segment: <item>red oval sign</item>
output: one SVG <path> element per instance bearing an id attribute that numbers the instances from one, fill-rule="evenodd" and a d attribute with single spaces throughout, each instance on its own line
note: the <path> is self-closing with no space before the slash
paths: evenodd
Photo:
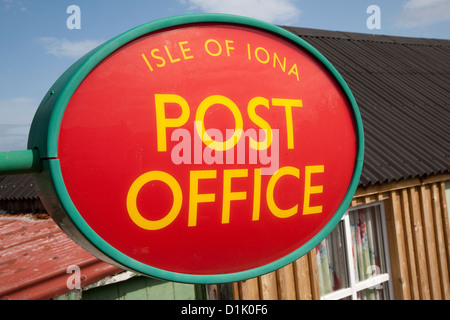
<path id="1" fill-rule="evenodd" d="M 124 256 L 142 265 L 173 274 L 207 277 L 207 282 L 219 282 L 215 275 L 234 274 L 259 275 L 267 264 L 278 268 L 315 243 L 311 240 L 335 218 L 353 183 L 358 155 L 358 121 L 346 91 L 326 66 L 308 50 L 296 43 L 275 33 L 251 25 L 216 22 L 174 26 L 148 33 L 126 43 L 98 63 L 75 89 L 62 115 L 57 142 L 57 157 L 67 193 L 80 216 L 96 235 L 119 253 L 112 258 L 126 266 L 117 256 Z"/>

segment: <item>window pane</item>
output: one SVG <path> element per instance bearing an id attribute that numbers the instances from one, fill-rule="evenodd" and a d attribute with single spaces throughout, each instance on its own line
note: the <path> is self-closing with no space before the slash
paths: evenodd
<path id="1" fill-rule="evenodd" d="M 350 211 L 349 214 L 350 226 L 352 235 L 354 270 L 356 281 L 361 281 L 382 273 L 386 273 L 386 265 L 384 255 L 384 251 L 381 230 L 381 224 L 378 206 Z"/>
<path id="2" fill-rule="evenodd" d="M 388 284 L 387 282 L 376 285 L 375 287 L 365 289 L 361 291 L 357 292 L 357 299 L 360 300 L 388 300 L 389 298 Z"/>
<path id="3" fill-rule="evenodd" d="M 345 253 L 344 230 L 343 222 L 341 221 L 338 225 L 320 244 L 316 246 L 316 252 L 319 280 L 320 294 L 324 295 L 333 291 L 348 287 L 347 268 L 346 257 Z"/>

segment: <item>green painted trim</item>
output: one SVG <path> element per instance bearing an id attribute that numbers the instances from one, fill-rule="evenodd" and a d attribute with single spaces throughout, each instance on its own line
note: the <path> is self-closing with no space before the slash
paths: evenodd
<path id="1" fill-rule="evenodd" d="M 195 14 L 168 18 L 148 23 L 133 29 L 105 43 L 86 55 L 78 61 L 61 76 L 47 94 L 38 110 L 30 132 L 29 148 L 37 147 L 48 161 L 52 179 L 59 201 L 55 200 L 69 216 L 73 223 L 93 247 L 112 259 L 116 264 L 135 271 L 158 278 L 172 281 L 203 284 L 233 282 L 255 277 L 278 269 L 296 260 L 311 250 L 333 230 L 349 206 L 358 185 L 362 169 L 364 154 L 364 135 L 361 117 L 355 100 L 349 88 L 342 77 L 326 58 L 304 40 L 286 30 L 268 23 L 246 17 L 222 14 Z M 311 54 L 329 71 L 345 94 L 352 108 L 357 132 L 357 152 L 354 171 L 349 188 L 338 210 L 324 228 L 306 244 L 280 259 L 271 263 L 257 268 L 236 273 L 208 275 L 196 275 L 175 273 L 146 265 L 125 255 L 110 245 L 94 232 L 81 216 L 72 202 L 64 184 L 57 154 L 57 149 L 60 126 L 65 109 L 73 94 L 83 80 L 95 66 L 117 49 L 135 39 L 151 32 L 177 26 L 207 22 L 235 24 L 265 30 L 290 41 Z"/>
<path id="2" fill-rule="evenodd" d="M 14 151 L 4 152 L 0 152 L 0 175 L 8 175 L 28 173 L 39 172 L 41 169 L 41 163 L 39 154 L 38 150 L 34 149 L 32 150 Z"/>

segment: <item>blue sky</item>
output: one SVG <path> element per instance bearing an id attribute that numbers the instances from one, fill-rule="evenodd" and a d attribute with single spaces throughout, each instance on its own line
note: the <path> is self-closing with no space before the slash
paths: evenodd
<path id="1" fill-rule="evenodd" d="M 29 128 L 35 112 L 43 96 L 59 76 L 63 72 L 82 55 L 98 45 L 132 28 L 147 22 L 174 15 L 209 12 L 221 12 L 248 16 L 276 24 L 320 29 L 414 37 L 450 39 L 450 0 L 315 0 L 143 0 L 0 0 L 0 152 L 26 149 Z M 69 29 L 66 23 L 71 14 L 66 11 L 70 5 L 77 5 L 80 9 L 80 29 Z M 380 29 L 368 29 L 366 22 L 372 14 L 366 12 L 370 5 L 377 5 L 380 10 Z"/>

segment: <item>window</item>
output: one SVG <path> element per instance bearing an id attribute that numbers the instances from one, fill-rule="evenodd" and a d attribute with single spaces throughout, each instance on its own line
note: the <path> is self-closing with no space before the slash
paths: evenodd
<path id="1" fill-rule="evenodd" d="M 393 294 L 389 276 L 390 272 L 383 203 L 378 203 L 352 208 L 346 212 L 337 226 L 316 248 L 316 252 L 321 299 L 376 300 L 393 299 Z"/>

